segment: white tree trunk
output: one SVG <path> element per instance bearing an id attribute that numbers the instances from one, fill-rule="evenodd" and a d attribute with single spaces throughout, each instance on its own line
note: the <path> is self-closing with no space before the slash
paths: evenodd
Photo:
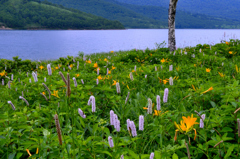
<path id="1" fill-rule="evenodd" d="M 176 48 L 175 32 L 175 20 L 176 8 L 178 0 L 170 0 L 169 8 L 168 17 L 168 25 L 169 29 L 168 34 L 168 46 L 170 50 L 170 51 L 174 51 Z"/>

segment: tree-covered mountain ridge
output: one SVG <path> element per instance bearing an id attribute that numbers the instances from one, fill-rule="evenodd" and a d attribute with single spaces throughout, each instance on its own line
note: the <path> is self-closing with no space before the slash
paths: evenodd
<path id="1" fill-rule="evenodd" d="M 124 29 L 124 26 L 120 22 L 116 21 L 112 21 L 105 18 L 94 15 L 80 11 L 75 9 L 71 9 L 55 4 L 46 1 L 32 0 L 0 0 L 0 28 L 3 29 L 9 28 L 18 29 Z"/>
<path id="2" fill-rule="evenodd" d="M 193 14 L 203 14 L 216 17 L 233 19 L 238 20 L 240 19 L 240 9 L 239 11 L 240 4 L 240 0 L 233 0 L 229 1 L 223 0 L 213 0 L 215 1 L 209 0 L 178 0 L 177 7 L 177 14 L 179 10 L 180 11 L 185 11 L 189 12 Z M 146 6 L 156 6 L 169 8 L 169 0 L 114 0 L 116 1 L 124 3 L 137 5 Z"/>
<path id="3" fill-rule="evenodd" d="M 164 6 L 145 4 L 142 2 L 146 2 L 144 3 L 155 1 L 153 0 L 146 1 L 136 0 L 80 0 L 82 1 L 76 0 L 47 0 L 53 3 L 65 6 L 65 7 L 72 8 L 76 9 L 99 16 L 112 20 L 116 20 L 121 22 L 126 28 L 168 28 L 168 7 Z M 201 13 L 194 13 L 187 11 L 182 11 L 178 9 L 176 16 L 176 28 L 194 28 L 211 29 L 236 28 L 240 28 L 240 21 L 238 20 L 221 17 L 217 17 L 208 15 Z M 139 1 L 139 4 L 135 3 Z"/>

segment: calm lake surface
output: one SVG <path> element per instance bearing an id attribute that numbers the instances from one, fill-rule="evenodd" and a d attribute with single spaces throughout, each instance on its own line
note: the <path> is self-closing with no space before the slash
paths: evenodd
<path id="1" fill-rule="evenodd" d="M 15 56 L 19 56 L 21 59 L 40 60 L 46 60 L 57 59 L 60 57 L 65 57 L 68 55 L 73 56 L 77 56 L 79 51 L 81 51 L 85 54 L 124 50 L 139 49 L 145 49 L 147 48 L 152 49 L 156 48 L 155 42 L 156 43 L 168 42 L 168 29 L 129 29 L 127 30 L 82 30 L 50 31 L 42 30 L 38 31 L 6 30 L 0 30 L 0 58 L 7 59 L 11 59 Z M 221 40 L 239 39 L 240 35 L 240 29 L 176 29 L 176 39 L 177 47 L 181 48 L 189 46 L 194 46 L 197 44 L 212 44 L 220 43 Z"/>

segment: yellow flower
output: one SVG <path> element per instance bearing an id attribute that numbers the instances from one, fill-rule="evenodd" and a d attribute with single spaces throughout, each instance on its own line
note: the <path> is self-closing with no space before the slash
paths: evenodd
<path id="1" fill-rule="evenodd" d="M 195 92 L 196 90 L 194 86 L 193 84 L 192 86 L 194 90 Z"/>
<path id="2" fill-rule="evenodd" d="M 154 110 L 154 114 L 152 115 L 157 116 L 161 116 L 166 113 L 169 112 L 167 111 L 164 113 L 160 113 L 162 112 L 158 110 Z"/>
<path id="3" fill-rule="evenodd" d="M 96 63 L 95 62 L 93 67 L 96 68 L 98 67 L 98 64 Z"/>
<path id="4" fill-rule="evenodd" d="M 110 51 L 110 53 L 114 53 L 114 51 Z"/>
<path id="5" fill-rule="evenodd" d="M 196 124 L 200 124 L 196 122 L 197 118 L 193 118 L 193 114 L 191 114 L 191 118 L 189 115 L 187 118 L 184 116 L 182 118 L 187 127 L 186 128 L 186 132 L 190 131 L 192 127 Z"/>
<path id="6" fill-rule="evenodd" d="M 152 56 L 151 52 L 150 55 L 151 56 Z"/>
<path id="7" fill-rule="evenodd" d="M 229 45 L 229 44 L 226 40 L 226 44 Z"/>
<path id="8" fill-rule="evenodd" d="M 89 60 L 85 60 L 87 61 L 85 62 L 90 64 L 92 62 Z"/>
<path id="9" fill-rule="evenodd" d="M 235 66 L 237 74 L 239 72 L 238 67 L 236 64 Z"/>
<path id="10" fill-rule="evenodd" d="M 28 149 L 26 149 L 26 150 L 30 157 L 31 156 L 32 156 Z"/>
<path id="11" fill-rule="evenodd" d="M 210 72 L 212 70 L 210 68 L 206 68 L 206 72 Z"/>
<path id="12" fill-rule="evenodd" d="M 135 70 L 132 70 L 132 72 L 135 72 Z"/>
<path id="13" fill-rule="evenodd" d="M 1 77 L 4 76 L 8 75 L 7 74 L 4 69 L 3 72 L 0 73 Z"/>
<path id="14" fill-rule="evenodd" d="M 180 77 L 178 76 L 176 77 L 176 76 L 172 79 L 175 80 L 176 78 L 176 80 Z M 169 79 L 168 78 L 168 80 L 169 80 Z"/>
<path id="15" fill-rule="evenodd" d="M 164 59 L 160 60 L 162 64 L 163 63 L 167 61 L 163 58 Z"/>
<path id="16" fill-rule="evenodd" d="M 54 89 L 54 93 L 52 95 L 58 98 L 60 98 L 58 95 L 58 91 L 55 91 Z"/>
<path id="17" fill-rule="evenodd" d="M 29 155 L 29 157 L 32 156 L 29 150 L 27 148 L 26 150 Z M 39 150 L 37 147 L 36 154 L 38 154 Z"/>
<path id="18" fill-rule="evenodd" d="M 209 92 L 209 91 L 213 90 L 213 87 L 210 87 L 209 89 L 201 93 L 202 94 Z"/>
<path id="19" fill-rule="evenodd" d="M 111 70 L 110 71 L 109 69 L 108 74 L 111 74 Z"/>
<path id="20" fill-rule="evenodd" d="M 113 80 L 114 83 L 111 85 L 116 85 L 117 81 Z"/>
<path id="21" fill-rule="evenodd" d="M 100 80 L 104 79 L 102 78 L 100 74 L 97 78 Z"/>
<path id="22" fill-rule="evenodd" d="M 39 68 L 42 70 L 44 67 L 41 65 Z"/>
<path id="23" fill-rule="evenodd" d="M 43 92 L 41 93 L 44 95 L 47 93 Z"/>
<path id="24" fill-rule="evenodd" d="M 58 69 L 58 67 L 55 67 L 55 69 Z"/>
<path id="25" fill-rule="evenodd" d="M 105 57 L 104 61 L 108 62 L 108 61 Z"/>
<path id="26" fill-rule="evenodd" d="M 76 78 L 77 77 L 81 76 L 79 74 L 75 74 Z"/>
<path id="27" fill-rule="evenodd" d="M 127 88 L 130 90 L 129 86 L 127 84 Z"/>
<path id="28" fill-rule="evenodd" d="M 194 63 L 194 67 L 197 67 L 196 63 L 195 65 Z"/>
<path id="29" fill-rule="evenodd" d="M 112 70 L 113 70 L 117 67 L 112 66 Z"/>
<path id="30" fill-rule="evenodd" d="M 163 80 L 163 83 L 166 84 L 167 84 L 168 81 L 167 80 Z"/>
<path id="31" fill-rule="evenodd" d="M 223 73 L 218 72 L 221 77 L 224 77 L 226 75 L 223 75 Z"/>
<path id="32" fill-rule="evenodd" d="M 70 64 L 69 68 L 70 66 L 72 69 L 73 65 L 74 64 Z"/>
<path id="33" fill-rule="evenodd" d="M 232 54 L 232 51 L 229 51 L 229 54 Z"/>
<path id="34" fill-rule="evenodd" d="M 177 138 L 177 132 L 180 131 L 181 133 L 185 133 L 183 132 L 187 133 L 192 130 L 196 131 L 195 132 L 195 135 L 194 140 L 196 139 L 196 135 L 197 135 L 196 129 L 195 129 L 192 127 L 196 124 L 200 124 L 196 122 L 197 118 L 195 118 L 194 119 L 193 114 L 191 114 L 191 118 L 189 115 L 187 118 L 184 116 L 181 118 L 184 119 L 180 121 L 180 124 L 177 124 L 175 121 L 174 123 L 177 129 L 176 130 L 175 136 L 174 138 L 175 142 Z"/>
<path id="35" fill-rule="evenodd" d="M 179 67 L 180 66 L 176 67 L 176 70 L 179 71 Z"/>

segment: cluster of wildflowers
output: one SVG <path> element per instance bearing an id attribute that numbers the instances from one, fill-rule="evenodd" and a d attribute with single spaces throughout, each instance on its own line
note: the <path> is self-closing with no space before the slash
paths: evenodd
<path id="1" fill-rule="evenodd" d="M 167 103 L 168 97 L 168 91 L 169 93 L 168 88 L 165 88 L 164 92 L 163 101 L 165 103 Z"/>
<path id="2" fill-rule="evenodd" d="M 148 100 L 148 114 L 152 114 L 152 101 L 149 97 Z"/>
<path id="3" fill-rule="evenodd" d="M 73 77 L 74 85 L 76 88 L 77 86 L 77 82 L 75 77 Z"/>
<path id="4" fill-rule="evenodd" d="M 108 139 L 109 144 L 110 148 L 113 148 L 114 146 L 113 140 L 111 136 L 109 136 Z"/>
<path id="5" fill-rule="evenodd" d="M 139 117 L 139 130 L 143 131 L 144 129 L 144 117 L 145 116 L 141 115 Z"/>
<path id="6" fill-rule="evenodd" d="M 157 106 L 157 110 L 160 110 L 161 108 L 161 102 L 160 97 L 161 96 L 157 95 L 156 100 Z"/>
<path id="7" fill-rule="evenodd" d="M 51 66 L 49 63 L 47 66 L 48 74 L 49 76 L 52 75 L 52 71 Z"/>
<path id="8" fill-rule="evenodd" d="M 86 118 L 86 116 L 83 111 L 79 108 L 78 107 L 78 111 L 79 115 L 83 118 Z"/>
<path id="9" fill-rule="evenodd" d="M 95 97 L 94 96 L 90 96 L 89 100 L 88 101 L 88 105 L 92 105 L 92 112 L 95 112 L 96 110 L 95 101 Z"/>
<path id="10" fill-rule="evenodd" d="M 29 105 L 28 101 L 24 98 L 25 97 L 19 96 L 19 99 L 21 99 L 25 102 L 28 107 Z"/>
<path id="11" fill-rule="evenodd" d="M 110 125 L 113 125 L 116 130 L 116 131 L 120 132 L 120 120 L 118 120 L 118 118 L 117 113 L 116 115 L 112 109 L 110 112 Z"/>
<path id="12" fill-rule="evenodd" d="M 14 111 L 15 109 L 15 107 L 11 101 L 8 101 L 8 105 L 9 103 Z"/>
<path id="13" fill-rule="evenodd" d="M 116 90 L 119 95 L 121 93 L 120 86 L 119 82 L 117 82 L 116 85 Z"/>
<path id="14" fill-rule="evenodd" d="M 35 72 L 32 72 L 32 76 L 33 76 L 35 82 L 39 81 L 38 80 L 37 75 Z M 30 81 L 30 83 L 31 83 L 31 82 Z"/>
<path id="15" fill-rule="evenodd" d="M 130 130 L 132 134 L 132 138 L 133 137 L 137 136 L 136 128 L 134 122 L 129 119 L 127 119 L 127 128 L 130 134 Z"/>

